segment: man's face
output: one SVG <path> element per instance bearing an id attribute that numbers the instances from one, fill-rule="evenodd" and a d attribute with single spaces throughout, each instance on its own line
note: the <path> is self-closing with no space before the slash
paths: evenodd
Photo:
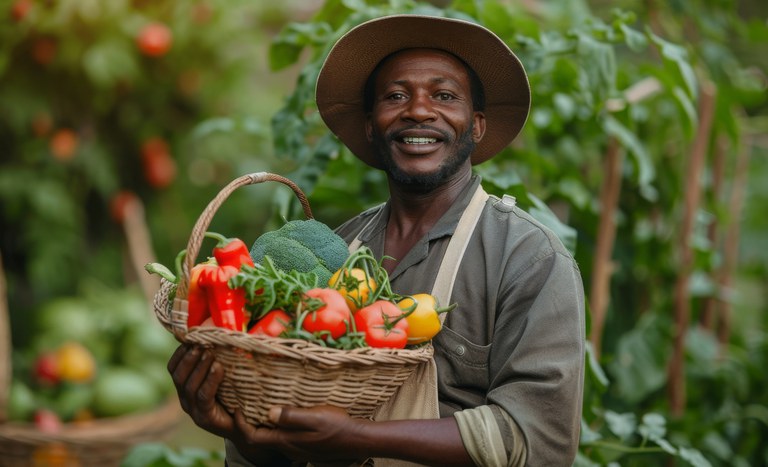
<path id="1" fill-rule="evenodd" d="M 473 111 L 470 82 L 466 69 L 459 60 L 447 53 L 431 49 L 409 49 L 392 56 L 381 67 L 374 84 L 374 99 L 373 108 L 366 124 L 368 138 L 376 148 L 385 171 L 398 183 L 427 190 L 439 185 L 459 171 L 467 163 L 476 143 L 480 141 L 485 129 L 485 120 L 482 112 Z"/>

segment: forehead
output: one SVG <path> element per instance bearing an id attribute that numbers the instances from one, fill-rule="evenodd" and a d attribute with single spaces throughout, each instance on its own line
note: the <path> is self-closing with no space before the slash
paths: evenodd
<path id="1" fill-rule="evenodd" d="M 401 79 L 403 75 L 413 74 L 422 78 L 452 79 L 468 86 L 469 78 L 466 66 L 461 60 L 449 53 L 438 49 L 415 48 L 398 51 L 385 58 L 378 67 L 377 82 Z"/>

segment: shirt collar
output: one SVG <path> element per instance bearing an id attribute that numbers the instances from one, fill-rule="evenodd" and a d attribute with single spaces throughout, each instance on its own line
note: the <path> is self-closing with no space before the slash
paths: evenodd
<path id="1" fill-rule="evenodd" d="M 457 199 L 442 216 L 428 233 L 424 240 L 429 241 L 448 235 L 452 235 L 456 228 L 462 214 L 469 203 L 476 188 L 481 182 L 481 178 L 478 174 L 473 174 L 470 180 Z M 370 227 L 361 232 L 359 237 L 362 243 L 370 243 L 371 240 L 382 233 L 386 227 L 391 207 L 391 201 L 389 200 L 374 214 L 376 218 Z"/>

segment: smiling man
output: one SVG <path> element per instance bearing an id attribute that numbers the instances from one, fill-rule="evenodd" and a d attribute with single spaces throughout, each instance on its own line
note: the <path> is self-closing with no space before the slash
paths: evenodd
<path id="1" fill-rule="evenodd" d="M 360 214 L 336 229 L 352 249 L 365 244 L 379 257 L 392 257 L 384 262 L 394 291 L 403 295 L 431 289 L 441 302 L 459 304 L 445 319 L 443 330 L 432 340 L 436 355 L 371 420 L 351 419 L 343 410 L 331 407 L 275 407 L 270 413 L 275 428 L 249 426 L 241 414 L 229 415 L 214 398 L 223 373 L 210 354 L 198 348 L 180 347 L 168 363 L 183 407 L 199 426 L 227 439 L 227 462 L 229 466 L 284 465 L 331 462 L 335 465 L 399 465 L 571 466 L 578 446 L 584 363 L 584 297 L 578 266 L 554 234 L 518 208 L 512 199 L 486 195 L 472 166 L 490 159 L 513 140 L 526 121 L 531 97 L 526 74 L 519 60 L 499 38 L 483 27 L 466 21 L 414 15 L 398 15 L 371 20 L 349 31 L 330 51 L 317 82 L 316 98 L 321 115 L 332 132 L 363 162 L 387 174 L 390 196 L 387 202 Z"/>

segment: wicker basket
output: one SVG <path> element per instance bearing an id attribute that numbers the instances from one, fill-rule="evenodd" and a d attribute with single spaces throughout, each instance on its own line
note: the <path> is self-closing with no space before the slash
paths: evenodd
<path id="1" fill-rule="evenodd" d="M 313 217 L 306 198 L 296 185 L 282 176 L 263 172 L 242 176 L 224 187 L 205 209 L 196 222 L 189 240 L 182 274 L 175 288 L 175 299 L 169 299 L 174 293 L 174 285 L 164 280 L 155 298 L 154 308 L 160 322 L 182 342 L 199 344 L 213 349 L 214 354 L 226 372 L 217 397 L 231 413 L 238 407 L 250 423 L 269 426 L 268 415 L 269 408 L 276 405 L 287 405 L 309 407 L 328 404 L 343 408 L 354 418 L 371 418 L 378 407 L 388 400 L 413 372 L 418 364 L 431 358 L 433 351 L 430 345 L 412 349 L 367 348 L 348 350 L 328 348 L 303 340 L 259 336 L 213 327 L 195 327 L 187 330 L 187 290 L 190 271 L 194 265 L 205 233 L 214 214 L 231 193 L 240 187 L 267 181 L 275 181 L 288 185 L 298 197 L 308 218 Z"/>
<path id="2" fill-rule="evenodd" d="M 171 398 L 161 406 L 150 411 L 117 417 L 95 419 L 87 422 L 65 423 L 60 430 L 54 433 L 41 432 L 31 423 L 7 421 L 7 407 L 11 376 L 11 358 L 10 319 L 7 300 L 5 278 L 0 258 L 0 467 L 30 467 L 51 466 L 74 467 L 118 467 L 129 450 L 138 443 L 153 442 L 168 437 L 181 419 L 182 412 L 177 399 Z"/>

